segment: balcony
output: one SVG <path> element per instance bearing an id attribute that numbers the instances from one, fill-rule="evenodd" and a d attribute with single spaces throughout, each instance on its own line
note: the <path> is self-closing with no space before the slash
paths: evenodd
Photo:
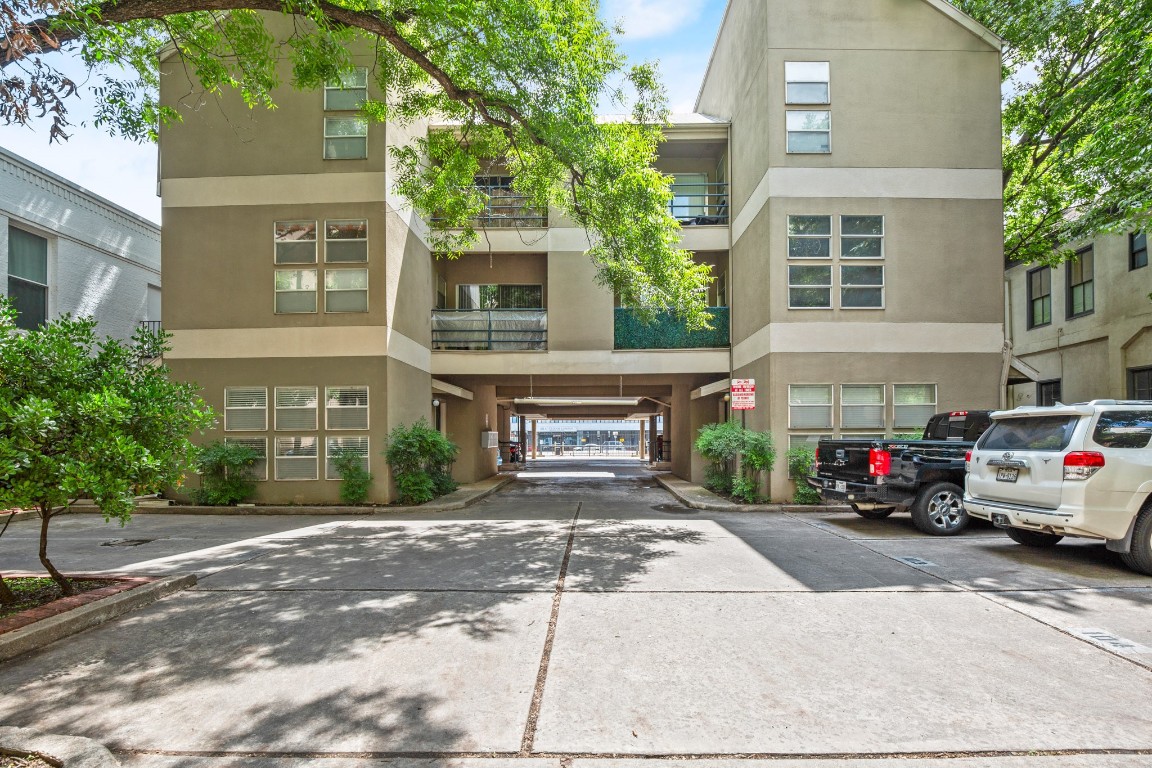
<path id="1" fill-rule="evenodd" d="M 432 350 L 448 351 L 547 351 L 547 309 L 480 310 L 476 309 L 455 310 L 437 309 L 432 312 Z"/>
<path id="2" fill-rule="evenodd" d="M 675 182 L 670 187 L 673 197 L 669 205 L 670 214 L 679 221 L 682 226 L 725 225 L 729 224 L 728 186 L 727 182 Z"/>
<path id="3" fill-rule="evenodd" d="M 729 307 L 712 307 L 707 310 L 711 316 L 712 330 L 688 331 L 683 322 L 670 313 L 661 313 L 649 324 L 644 324 L 637 316 L 633 309 L 619 306 L 615 311 L 614 336 L 614 349 L 619 350 L 667 350 L 721 348 L 730 346 L 729 321 Z"/>

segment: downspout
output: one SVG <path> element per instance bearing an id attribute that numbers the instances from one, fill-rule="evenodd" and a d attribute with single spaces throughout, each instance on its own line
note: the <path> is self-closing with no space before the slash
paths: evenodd
<path id="1" fill-rule="evenodd" d="M 1009 409 L 1007 388 L 1012 359 L 1012 351 L 1011 296 L 1009 281 L 1005 279 L 1004 284 L 1004 328 L 1005 336 L 1002 349 L 1002 368 L 1000 382 L 1000 406 L 1001 410 Z"/>

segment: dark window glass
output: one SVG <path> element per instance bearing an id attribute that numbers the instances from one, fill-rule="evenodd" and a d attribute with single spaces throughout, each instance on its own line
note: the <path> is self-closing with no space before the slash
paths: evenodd
<path id="1" fill-rule="evenodd" d="M 1114 448 L 1146 448 L 1152 436 L 1152 411 L 1106 411 L 1101 414 L 1094 430 L 1093 439 L 1100 446 Z"/>
<path id="2" fill-rule="evenodd" d="M 1050 324 L 1051 320 L 1051 268 L 1044 267 L 1028 272 L 1028 300 L 1029 310 L 1028 327 L 1032 328 Z"/>
<path id="3" fill-rule="evenodd" d="M 1094 254 L 1092 249 L 1088 248 L 1077 253 L 1075 259 L 1067 264 L 1068 285 L 1067 296 L 1067 317 L 1071 318 L 1092 313 L 1094 309 Z"/>
<path id="4" fill-rule="evenodd" d="M 1152 368 L 1129 369 L 1129 398 L 1137 400 L 1152 400 Z"/>
<path id="5" fill-rule="evenodd" d="M 47 321 L 48 313 L 48 271 L 47 260 L 48 240 L 13 227 L 8 228 L 8 278 L 7 285 L 8 295 L 17 310 L 16 327 L 27 330 L 33 330 Z"/>
<path id="6" fill-rule="evenodd" d="M 1060 401 L 1061 395 L 1061 380 L 1051 380 L 1053 381 L 1037 382 L 1037 404 L 1041 406 L 1051 406 Z"/>
<path id="7" fill-rule="evenodd" d="M 1144 267 L 1148 265 L 1147 242 L 1147 232 L 1130 233 L 1130 269 L 1136 269 Z"/>
<path id="8" fill-rule="evenodd" d="M 985 450 L 1014 451 L 1060 451 L 1067 447 L 1079 416 L 1034 416 L 1002 419 L 994 422 L 981 441 L 980 448 Z"/>

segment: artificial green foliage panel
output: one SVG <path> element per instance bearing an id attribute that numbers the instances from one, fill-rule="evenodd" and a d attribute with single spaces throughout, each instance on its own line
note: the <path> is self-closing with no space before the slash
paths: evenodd
<path id="1" fill-rule="evenodd" d="M 730 343 L 729 328 L 729 309 L 725 307 L 713 307 L 707 309 L 712 328 L 691 331 L 684 322 L 671 313 L 658 313 L 650 323 L 646 324 L 632 308 L 619 307 L 615 309 L 614 337 L 616 350 L 657 349 L 687 349 L 728 347 Z"/>

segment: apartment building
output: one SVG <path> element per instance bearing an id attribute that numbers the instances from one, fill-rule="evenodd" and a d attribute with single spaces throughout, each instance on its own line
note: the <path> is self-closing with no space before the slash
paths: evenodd
<path id="1" fill-rule="evenodd" d="M 7 150 L 0 148 L 0 272 L 8 278 L 0 283 L 0 294 L 11 298 L 18 309 L 17 327 L 31 329 L 64 314 L 96 318 L 98 335 L 129 339 L 141 322 L 161 321 L 160 227 Z"/>
<path id="2" fill-rule="evenodd" d="M 1103 235 L 1076 248 L 1074 259 L 1055 267 L 1012 263 L 1005 272 L 1010 336 L 1023 373 L 1010 387 L 1010 405 L 1046 405 L 1109 398 L 1152 399 L 1152 271 L 1148 267 L 1147 234 L 1137 232 Z"/>
<path id="3" fill-rule="evenodd" d="M 887 434 L 916 428 L 936 409 L 996 406 L 1009 358 L 1005 347 L 1000 183 L 999 40 L 942 0 L 731 0 L 694 113 L 673 119 L 656 166 L 674 177 L 672 213 L 682 224 L 682 246 L 712 268 L 712 331 L 689 333 L 671 316 L 646 326 L 595 281 L 586 234 L 554 211 L 534 210 L 514 194 L 508 175 L 493 167 L 478 181 L 491 195 L 477 246 L 458 260 L 435 259 L 427 243 L 427 226 L 393 196 L 387 146 L 438 126 L 367 125 L 354 110 L 372 85 L 356 74 L 317 93 L 281 92 L 274 112 L 248 111 L 234 93 L 197 102 L 176 58 L 164 62 L 161 101 L 183 111 L 184 122 L 165 128 L 160 143 L 165 232 L 162 252 L 169 284 L 163 324 L 175 335 L 168 362 L 177 376 L 198 382 L 223 419 L 212 436 L 244 442 L 264 452 L 259 498 L 268 502 L 336 501 L 339 488 L 327 459 L 336 449 L 359 450 L 377 478 L 372 499 L 387 500 L 390 486 L 380 453 L 388 429 L 426 417 L 462 446 L 455 477 L 468 482 L 496 472 L 498 441 L 508 440 L 510 420 L 639 420 L 650 457 L 660 451 L 675 474 L 700 481 L 704 465 L 690 448 L 698 428 L 727 416 L 730 377 L 757 379 L 757 408 L 745 414 L 748 426 L 772 431 L 780 448 L 826 435 Z M 779 500 L 792 492 L 781 461 L 767 489 Z"/>

